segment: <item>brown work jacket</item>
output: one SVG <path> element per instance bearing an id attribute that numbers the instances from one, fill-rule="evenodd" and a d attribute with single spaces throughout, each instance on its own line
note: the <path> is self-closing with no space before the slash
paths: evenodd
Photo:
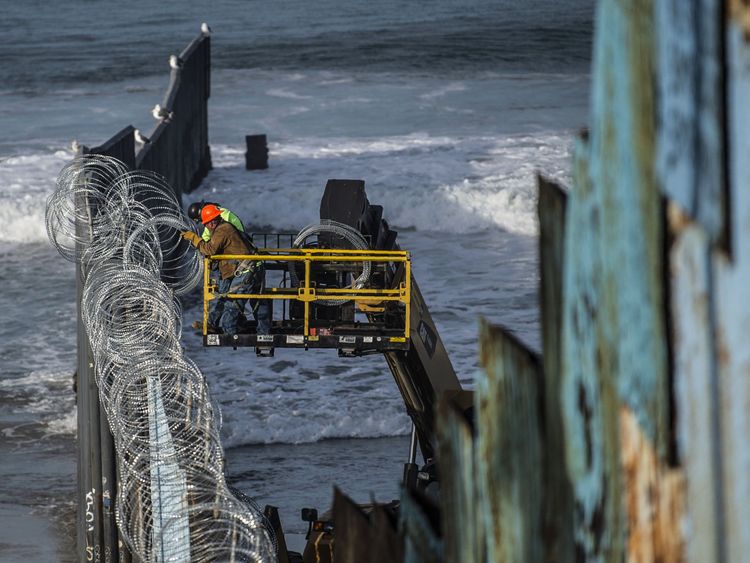
<path id="1" fill-rule="evenodd" d="M 197 248 L 203 255 L 207 256 L 227 254 L 232 255 L 243 255 L 254 254 L 242 238 L 239 232 L 234 226 L 227 222 L 221 222 L 212 233 L 209 241 L 202 241 L 198 244 Z M 219 263 L 219 269 L 222 279 L 233 278 L 237 265 L 237 261 L 233 260 L 221 260 Z"/>

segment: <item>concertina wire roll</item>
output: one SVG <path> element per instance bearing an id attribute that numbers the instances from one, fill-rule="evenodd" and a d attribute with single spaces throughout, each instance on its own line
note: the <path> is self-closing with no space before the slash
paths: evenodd
<path id="1" fill-rule="evenodd" d="M 134 556 L 145 562 L 229 561 L 276 562 L 277 540 L 256 502 L 226 485 L 223 470 L 223 451 L 220 440 L 221 420 L 219 405 L 211 398 L 206 381 L 198 366 L 183 354 L 180 344 L 182 313 L 178 296 L 197 288 L 203 277 L 203 258 L 181 239 L 180 231 L 193 230 L 193 224 L 184 213 L 173 191 L 164 178 L 150 171 L 129 171 L 124 163 L 112 157 L 80 154 L 62 169 L 46 207 L 46 229 L 51 242 L 65 259 L 80 263 L 85 279 L 80 312 L 93 352 L 100 403 L 107 416 L 115 444 L 119 479 L 116 501 L 116 518 L 119 531 Z"/>

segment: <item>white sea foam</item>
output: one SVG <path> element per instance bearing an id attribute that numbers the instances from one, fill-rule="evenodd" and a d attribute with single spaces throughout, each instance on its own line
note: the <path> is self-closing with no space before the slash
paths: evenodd
<path id="1" fill-rule="evenodd" d="M 230 207 L 251 225 L 293 230 L 316 220 L 320 197 L 328 178 L 350 178 L 365 179 L 369 201 L 385 205 L 387 218 L 395 227 L 449 233 L 464 233 L 496 228 L 523 234 L 534 234 L 536 230 L 536 174 L 540 172 L 556 180 L 567 181 L 570 137 L 564 134 L 547 134 L 500 137 L 433 137 L 423 134 L 373 139 L 351 139 L 329 140 L 305 139 L 271 145 L 270 167 L 267 171 L 250 173 L 245 170 L 242 150 L 228 146 L 213 146 L 215 168 L 195 197 L 214 198 Z"/>
<path id="2" fill-rule="evenodd" d="M 232 417 L 226 422 L 222 435 L 222 442 L 226 448 L 252 444 L 287 443 L 293 444 L 308 443 L 335 438 L 370 438 L 401 435 L 407 434 L 410 428 L 410 423 L 398 398 L 375 407 L 373 403 L 366 405 L 361 409 L 352 408 L 349 403 L 356 399 L 354 395 L 347 397 L 340 396 L 340 402 L 335 409 L 330 409 L 330 405 L 319 405 L 317 409 L 305 414 L 288 412 L 288 403 L 279 406 L 279 409 L 265 417 L 259 418 L 242 410 L 240 417 Z M 225 414 L 232 411 L 224 408 Z"/>
<path id="3" fill-rule="evenodd" d="M 306 100 L 311 98 L 310 96 L 302 95 L 290 91 L 285 89 L 274 88 L 267 91 L 266 94 L 269 96 L 281 98 L 285 98 L 297 100 Z"/>
<path id="4" fill-rule="evenodd" d="M 41 242 L 47 240 L 44 218 L 46 199 L 54 189 L 56 177 L 61 167 L 72 157 L 72 153 L 64 151 L 56 151 L 49 153 L 40 153 L 6 158 L 0 162 L 0 242 L 7 243 Z"/>
<path id="5" fill-rule="evenodd" d="M 466 90 L 467 86 L 460 82 L 453 82 L 429 92 L 420 95 L 420 99 L 431 100 L 437 98 L 442 97 L 449 93 L 456 92 L 461 92 Z"/>
<path id="6" fill-rule="evenodd" d="M 54 418 L 47 421 L 46 425 L 49 435 L 75 435 L 77 432 L 77 409 L 74 405 L 71 410 L 59 418 Z"/>
<path id="7" fill-rule="evenodd" d="M 70 379 L 70 375 L 59 371 L 47 371 L 35 370 L 22 377 L 8 378 L 0 379 L 0 389 L 6 390 L 6 392 L 11 393 L 20 389 L 28 388 L 32 387 L 37 388 L 43 387 L 48 390 L 61 384 L 66 376 Z"/>
<path id="8" fill-rule="evenodd" d="M 72 392 L 72 379 L 71 374 L 64 371 L 35 370 L 22 377 L 0 379 L 0 392 L 6 400 L 11 399 L 23 405 L 17 412 L 22 412 L 25 416 L 30 415 L 44 426 L 44 434 L 76 434 L 76 416 L 74 396 Z"/>

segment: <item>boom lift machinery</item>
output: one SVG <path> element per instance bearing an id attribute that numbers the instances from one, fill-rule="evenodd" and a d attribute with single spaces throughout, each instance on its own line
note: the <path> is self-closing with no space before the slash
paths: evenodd
<path id="1" fill-rule="evenodd" d="M 334 348 L 343 357 L 382 353 L 398 387 L 413 425 L 408 462 L 404 469 L 404 485 L 426 489 L 436 483 L 435 452 L 435 409 L 440 396 L 448 394 L 468 411 L 471 407 L 470 392 L 463 391 L 420 290 L 411 272 L 410 254 L 397 245 L 397 235 L 383 218 L 383 207 L 369 204 L 362 180 L 328 180 L 320 205 L 320 224 L 307 228 L 297 235 L 254 233 L 252 237 L 260 252 L 250 256 L 211 256 L 205 263 L 203 342 L 205 346 L 253 347 L 258 355 L 271 356 L 277 348 Z M 268 300 L 274 312 L 271 334 L 257 334 L 255 323 L 251 321 L 239 335 L 209 334 L 207 321 L 210 301 L 219 296 L 210 275 L 212 261 L 252 259 L 264 263 L 266 283 L 258 294 L 226 294 L 228 299 Z M 420 469 L 416 462 L 418 446 L 426 463 Z M 317 534 L 331 533 L 324 525 Z"/>

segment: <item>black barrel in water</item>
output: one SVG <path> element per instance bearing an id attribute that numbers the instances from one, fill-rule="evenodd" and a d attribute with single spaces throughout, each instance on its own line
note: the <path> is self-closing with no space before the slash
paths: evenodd
<path id="1" fill-rule="evenodd" d="M 259 170 L 268 168 L 268 156 L 267 139 L 265 134 L 258 135 L 246 135 L 246 170 Z"/>

